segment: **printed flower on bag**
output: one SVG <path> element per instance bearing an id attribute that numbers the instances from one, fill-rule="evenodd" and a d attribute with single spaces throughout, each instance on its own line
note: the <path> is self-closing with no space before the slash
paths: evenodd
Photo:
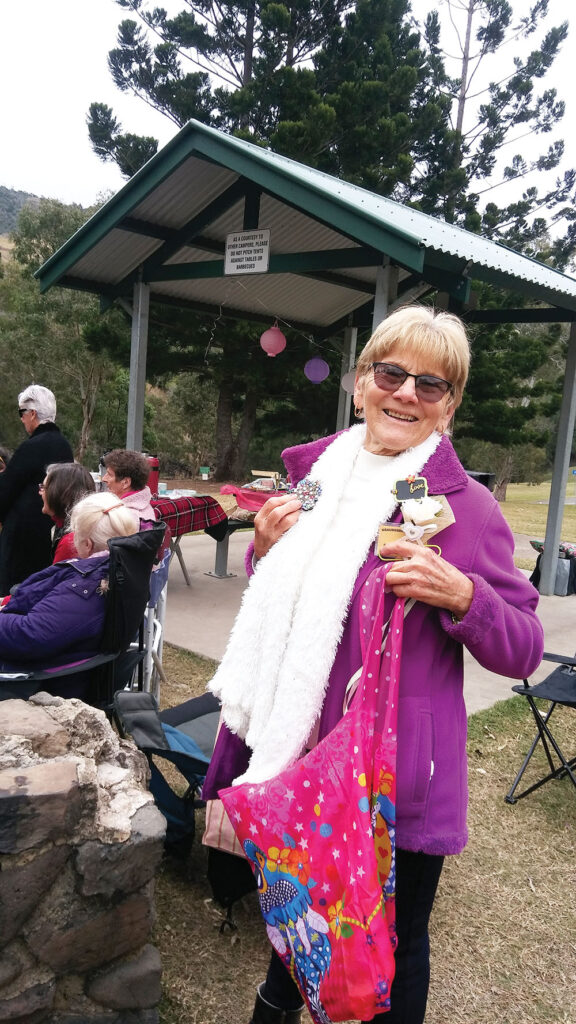
<path id="1" fill-rule="evenodd" d="M 266 864 L 269 871 L 283 871 L 290 874 L 294 877 L 298 877 L 298 881 L 304 886 L 308 883 L 310 875 L 309 856 L 307 851 L 284 847 L 280 848 L 273 846 L 268 848 Z"/>
<path id="2" fill-rule="evenodd" d="M 337 940 L 341 937 L 341 931 L 342 921 L 341 917 L 343 909 L 342 901 L 338 900 L 335 905 L 329 906 L 328 911 L 329 925 Z"/>
<path id="3" fill-rule="evenodd" d="M 355 924 L 362 927 L 362 923 L 357 920 L 353 920 L 344 916 L 344 899 L 335 901 L 337 902 L 328 908 L 329 927 L 334 934 L 336 940 L 351 937 L 354 933 L 353 929 L 350 925 Z"/>
<path id="4" fill-rule="evenodd" d="M 307 885 L 310 874 L 309 856 L 306 850 L 291 849 L 287 851 L 286 865 L 291 875 L 295 877 L 297 876 L 299 881 L 303 885 Z"/>
<path id="5" fill-rule="evenodd" d="M 273 846 L 268 849 L 266 866 L 269 871 L 277 871 L 281 866 L 281 850 L 277 847 Z"/>

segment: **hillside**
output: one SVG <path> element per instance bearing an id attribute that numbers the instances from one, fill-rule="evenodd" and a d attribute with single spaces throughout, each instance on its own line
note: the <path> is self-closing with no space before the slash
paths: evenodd
<path id="1" fill-rule="evenodd" d="M 17 191 L 0 185 L 0 235 L 7 235 L 17 227 L 18 216 L 21 209 L 26 203 L 38 204 L 40 200 L 37 196 L 21 191 Z"/>
<path id="2" fill-rule="evenodd" d="M 9 257 L 12 248 L 12 244 L 8 235 L 0 235 L 0 259 L 5 259 Z"/>

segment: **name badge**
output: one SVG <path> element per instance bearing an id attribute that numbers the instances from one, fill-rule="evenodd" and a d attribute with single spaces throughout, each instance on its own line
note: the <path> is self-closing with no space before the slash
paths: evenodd
<path id="1" fill-rule="evenodd" d="M 380 549 L 385 544 L 400 540 L 405 540 L 406 536 L 400 524 L 380 524 L 374 550 L 374 554 L 380 557 Z M 403 558 L 406 556 L 389 556 L 390 561 Z"/>

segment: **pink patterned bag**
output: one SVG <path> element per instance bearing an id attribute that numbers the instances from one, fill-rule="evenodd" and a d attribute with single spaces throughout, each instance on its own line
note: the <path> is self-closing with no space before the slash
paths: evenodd
<path id="1" fill-rule="evenodd" d="M 221 790 L 219 794 L 256 876 L 261 909 L 271 943 L 296 982 L 316 1024 L 348 1020 L 368 1020 L 390 1008 L 390 987 L 394 975 L 395 925 L 395 820 L 397 695 L 405 601 L 396 600 L 383 645 L 384 566 L 376 571 L 382 576 L 382 588 L 360 679 L 350 709 L 330 734 L 293 766 L 261 785 L 247 783 Z M 387 692 L 378 693 L 381 678 L 386 683 Z"/>

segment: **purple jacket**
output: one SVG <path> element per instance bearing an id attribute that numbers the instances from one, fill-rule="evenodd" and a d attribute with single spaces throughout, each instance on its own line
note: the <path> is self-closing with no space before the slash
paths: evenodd
<path id="1" fill-rule="evenodd" d="M 46 668 L 69 663 L 96 653 L 103 628 L 106 608 L 106 602 L 101 582 L 108 577 L 109 557 L 107 550 L 102 556 L 57 563 L 31 576 L 20 584 L 14 596 L 0 613 L 0 661 L 5 671 L 36 667 Z"/>
<path id="2" fill-rule="evenodd" d="M 444 557 L 474 581 L 474 597 L 469 612 L 457 625 L 448 612 L 417 602 L 405 620 L 399 702 L 397 782 L 397 843 L 400 848 L 436 854 L 454 854 L 460 852 L 467 842 L 466 816 L 468 795 L 466 753 L 467 718 L 463 696 L 463 644 L 485 669 L 519 679 L 531 673 L 541 661 L 544 631 L 535 613 L 539 595 L 513 562 L 514 540 L 495 499 L 485 487 L 468 477 L 460 463 L 449 440 L 445 436 L 423 470 L 430 495 L 446 494 L 456 520 L 437 537 Z M 370 551 L 357 577 L 343 634 L 330 677 L 328 691 L 320 721 L 319 739 L 332 729 L 341 716 L 345 686 L 362 661 L 359 624 L 360 592 L 372 571 L 383 563 Z M 240 739 L 221 732 L 207 782 L 213 777 L 219 789 L 242 771 L 247 754 Z M 292 482 L 302 479 L 325 448 L 334 440 L 334 436 L 285 450 L 283 457 Z M 251 548 L 246 559 L 251 570 Z M 392 521 L 402 521 L 399 511 Z M 390 595 L 387 614 L 394 597 Z"/>

